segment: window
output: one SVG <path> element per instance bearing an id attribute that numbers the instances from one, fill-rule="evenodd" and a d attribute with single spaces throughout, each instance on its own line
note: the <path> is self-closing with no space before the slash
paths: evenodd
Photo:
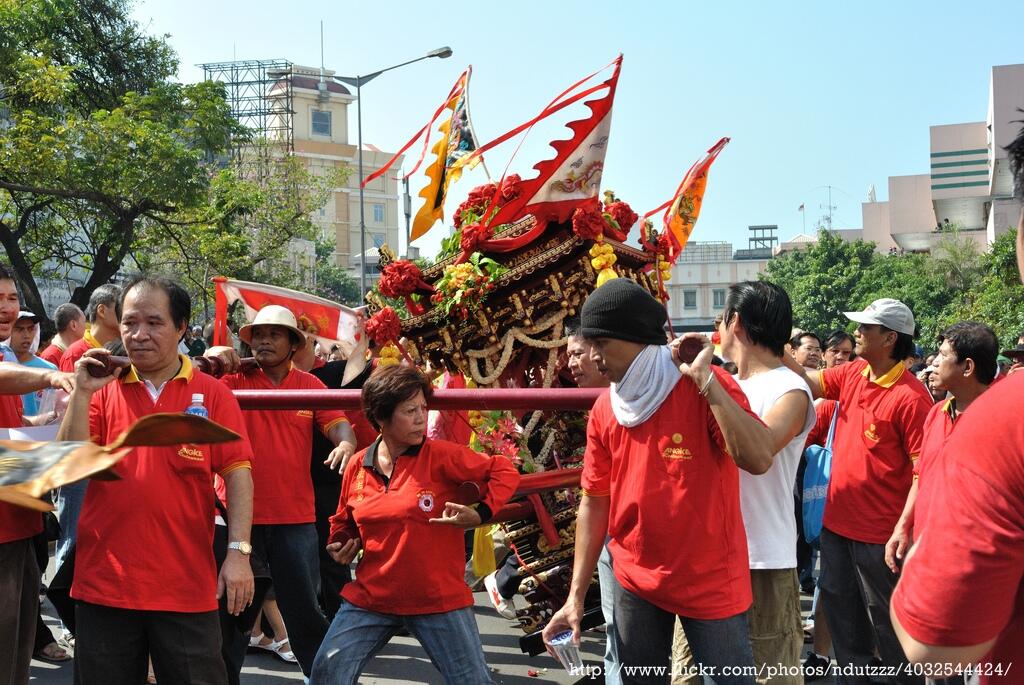
<path id="1" fill-rule="evenodd" d="M 683 293 L 683 301 L 684 309 L 696 309 L 697 305 L 697 294 L 695 290 L 685 290 Z"/>
<path id="2" fill-rule="evenodd" d="M 385 236 L 382 234 L 372 233 L 372 239 L 374 247 L 379 248 L 385 244 Z"/>
<path id="3" fill-rule="evenodd" d="M 725 289 L 713 289 L 713 304 L 714 308 L 719 309 L 724 308 L 725 305 L 726 293 Z"/>
<path id="4" fill-rule="evenodd" d="M 312 133 L 316 135 L 331 136 L 331 111 L 312 110 Z"/>
<path id="5" fill-rule="evenodd" d="M 384 223 L 385 209 L 384 204 L 372 204 L 373 217 L 373 221 L 378 224 Z"/>

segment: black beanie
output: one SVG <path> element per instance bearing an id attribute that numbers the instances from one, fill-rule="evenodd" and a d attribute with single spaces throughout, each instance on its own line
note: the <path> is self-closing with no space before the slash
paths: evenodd
<path id="1" fill-rule="evenodd" d="M 605 283 L 594 290 L 584 302 L 581 312 L 581 331 L 584 338 L 611 338 L 649 345 L 664 345 L 668 343 L 663 327 L 668 316 L 664 306 L 639 284 L 627 278 L 620 277 Z"/>

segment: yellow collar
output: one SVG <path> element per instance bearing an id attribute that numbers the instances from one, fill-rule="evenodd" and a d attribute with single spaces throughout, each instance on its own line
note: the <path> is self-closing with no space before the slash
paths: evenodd
<path id="1" fill-rule="evenodd" d="M 895 364 L 891 369 L 884 374 L 873 381 L 877 385 L 887 389 L 892 387 L 902 376 L 906 372 L 906 368 L 902 361 Z M 865 365 L 862 374 L 864 378 L 869 378 L 871 369 L 870 365 Z"/>
<path id="2" fill-rule="evenodd" d="M 86 329 L 83 337 L 89 345 L 93 348 L 97 348 L 102 347 L 101 343 L 95 338 L 91 331 L 91 326 Z"/>
<path id="3" fill-rule="evenodd" d="M 190 357 L 179 353 L 178 357 L 181 362 L 181 367 L 177 374 L 171 380 L 183 379 L 187 382 L 192 381 L 193 373 L 193 367 Z M 131 366 L 121 379 L 123 383 L 127 384 L 140 382 L 141 380 L 134 366 Z"/>

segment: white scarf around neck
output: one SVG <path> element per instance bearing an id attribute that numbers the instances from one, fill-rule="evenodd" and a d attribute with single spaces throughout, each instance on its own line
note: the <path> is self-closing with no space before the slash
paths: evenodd
<path id="1" fill-rule="evenodd" d="M 671 350 L 668 346 L 650 345 L 644 348 L 633 361 L 619 383 L 612 383 L 610 387 L 611 408 L 618 423 L 626 428 L 637 426 L 654 414 L 674 387 L 680 378 L 681 374 L 673 359 Z"/>

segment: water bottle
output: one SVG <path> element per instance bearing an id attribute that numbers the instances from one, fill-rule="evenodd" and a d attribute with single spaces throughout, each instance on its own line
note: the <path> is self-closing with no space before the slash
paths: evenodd
<path id="1" fill-rule="evenodd" d="M 196 393 L 192 395 L 192 401 L 188 408 L 186 408 L 185 413 L 197 416 L 205 419 L 209 419 L 208 411 L 204 403 L 204 395 L 201 393 Z"/>

